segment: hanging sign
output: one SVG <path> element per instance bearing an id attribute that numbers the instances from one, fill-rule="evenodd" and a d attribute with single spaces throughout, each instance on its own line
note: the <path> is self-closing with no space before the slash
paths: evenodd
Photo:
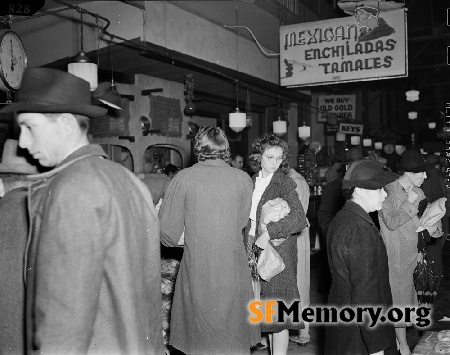
<path id="1" fill-rule="evenodd" d="M 379 13 L 377 26 L 368 33 L 364 23 L 357 23 L 353 16 L 328 20 L 298 24 L 280 27 L 280 85 L 288 87 L 334 84 L 346 82 L 365 81 L 407 76 L 407 50 L 406 13 L 405 8 Z"/>
<path id="2" fill-rule="evenodd" d="M 342 121 L 355 120 L 356 95 L 319 95 L 318 98 L 318 108 L 319 108 L 317 121 L 320 123 L 323 123 L 327 122 L 328 116 L 335 113 L 337 121 Z"/>
<path id="3" fill-rule="evenodd" d="M 347 134 L 356 135 L 362 135 L 363 133 L 363 124 L 344 123 L 340 123 L 338 132 Z"/>

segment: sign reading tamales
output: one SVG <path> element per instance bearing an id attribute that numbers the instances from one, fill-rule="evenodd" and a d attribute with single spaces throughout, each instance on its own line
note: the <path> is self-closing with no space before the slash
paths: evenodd
<path id="1" fill-rule="evenodd" d="M 357 23 L 353 16 L 328 20 L 298 24 L 280 27 L 280 85 L 288 87 L 305 86 L 383 79 L 407 76 L 407 54 L 406 13 L 404 9 L 380 12 L 376 18 L 377 26 L 368 32 L 363 23 Z"/>

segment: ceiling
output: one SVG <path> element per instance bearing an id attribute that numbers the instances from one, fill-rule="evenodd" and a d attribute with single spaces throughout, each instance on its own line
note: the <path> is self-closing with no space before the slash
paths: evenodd
<path id="1" fill-rule="evenodd" d="M 389 102 L 391 96 L 399 98 L 391 105 L 388 116 L 383 118 L 383 124 L 395 130 L 402 129 L 401 124 L 395 124 L 403 114 L 413 106 L 404 99 L 404 93 L 413 87 L 420 91 L 420 99 L 413 107 L 425 121 L 418 122 L 419 128 L 429 119 L 439 119 L 443 106 L 450 98 L 449 83 L 450 79 L 446 48 L 450 45 L 450 33 L 446 23 L 447 0 L 404 0 L 407 9 L 408 37 L 408 58 L 409 76 L 404 78 L 388 79 L 366 82 L 338 84 L 303 89 L 319 90 L 331 93 L 348 92 L 360 87 L 371 91 L 372 96 L 365 104 L 373 105 L 377 96 L 385 96 Z M 137 39 L 112 46 L 115 81 L 126 82 L 133 80 L 134 75 L 139 73 L 183 83 L 189 70 L 194 74 L 195 85 L 194 96 L 198 114 L 213 117 L 233 111 L 236 105 L 236 89 L 235 82 L 238 73 L 192 57 L 173 52 L 149 43 L 144 43 Z M 239 24 L 250 28 L 260 44 L 276 53 L 279 52 L 279 27 L 299 22 L 292 13 L 284 10 L 276 1 L 266 0 L 231 0 L 229 1 L 168 1 L 172 4 L 221 26 L 236 24 L 237 7 Z M 252 109 L 256 112 L 264 112 L 266 107 L 278 107 L 279 99 L 288 101 L 307 102 L 310 98 L 296 89 L 288 89 L 239 72 L 240 85 L 239 94 L 239 106 L 244 109 L 247 96 L 247 87 Z M 328 18 L 346 16 L 338 7 L 333 8 L 334 0 L 302 0 L 316 10 L 320 16 Z M 111 73 L 110 48 L 103 48 L 100 52 L 100 80 L 109 81 Z M 66 58 L 47 65 L 55 67 L 64 67 L 72 58 Z M 122 1 L 132 6 L 144 8 L 144 1 Z M 53 1 L 48 1 L 44 10 L 61 5 Z M 240 30 L 239 35 L 252 39 L 246 31 Z M 83 1 L 64 1 L 68 3 L 75 3 L 82 7 Z M 319 13 L 326 6 L 333 11 Z M 96 50 L 91 56 L 97 57 Z M 444 123 L 438 121 L 438 127 Z"/>

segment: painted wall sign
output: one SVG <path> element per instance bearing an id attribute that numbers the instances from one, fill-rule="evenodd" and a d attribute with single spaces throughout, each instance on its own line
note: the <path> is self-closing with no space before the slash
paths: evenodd
<path id="1" fill-rule="evenodd" d="M 346 123 L 340 123 L 339 126 L 339 132 L 342 133 L 354 135 L 362 135 L 363 133 L 363 129 L 364 125 L 360 124 Z"/>
<path id="2" fill-rule="evenodd" d="M 327 122 L 327 115 L 331 114 L 335 114 L 337 121 L 351 121 L 356 119 L 355 115 L 356 103 L 356 95 L 319 95 L 318 98 L 318 107 L 320 111 L 318 111 L 318 117 L 317 121 L 323 123 Z"/>
<path id="3" fill-rule="evenodd" d="M 280 27 L 280 85 L 289 87 L 319 85 L 357 81 L 364 81 L 407 76 L 407 54 L 406 13 L 405 9 L 380 12 L 377 27 L 371 31 L 369 36 L 366 32 L 361 31 L 353 16 L 315 22 L 304 23 Z"/>

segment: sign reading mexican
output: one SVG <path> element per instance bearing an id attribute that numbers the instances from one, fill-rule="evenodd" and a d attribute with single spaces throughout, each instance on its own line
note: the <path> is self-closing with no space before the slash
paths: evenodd
<path id="1" fill-rule="evenodd" d="M 304 23 L 280 27 L 280 85 L 290 87 L 307 86 L 360 81 L 365 81 L 407 76 L 407 54 L 406 13 L 405 9 L 379 12 L 378 17 L 373 17 L 377 22 L 377 26 L 368 33 L 364 24 L 356 22 L 353 16 L 315 22 Z"/>
<path id="2" fill-rule="evenodd" d="M 338 122 L 339 121 L 349 120 L 352 121 L 356 119 L 355 115 L 356 101 L 356 95 L 319 95 L 318 98 L 318 122 L 324 123 L 328 121 L 327 120 L 329 114 L 335 114 Z"/>

